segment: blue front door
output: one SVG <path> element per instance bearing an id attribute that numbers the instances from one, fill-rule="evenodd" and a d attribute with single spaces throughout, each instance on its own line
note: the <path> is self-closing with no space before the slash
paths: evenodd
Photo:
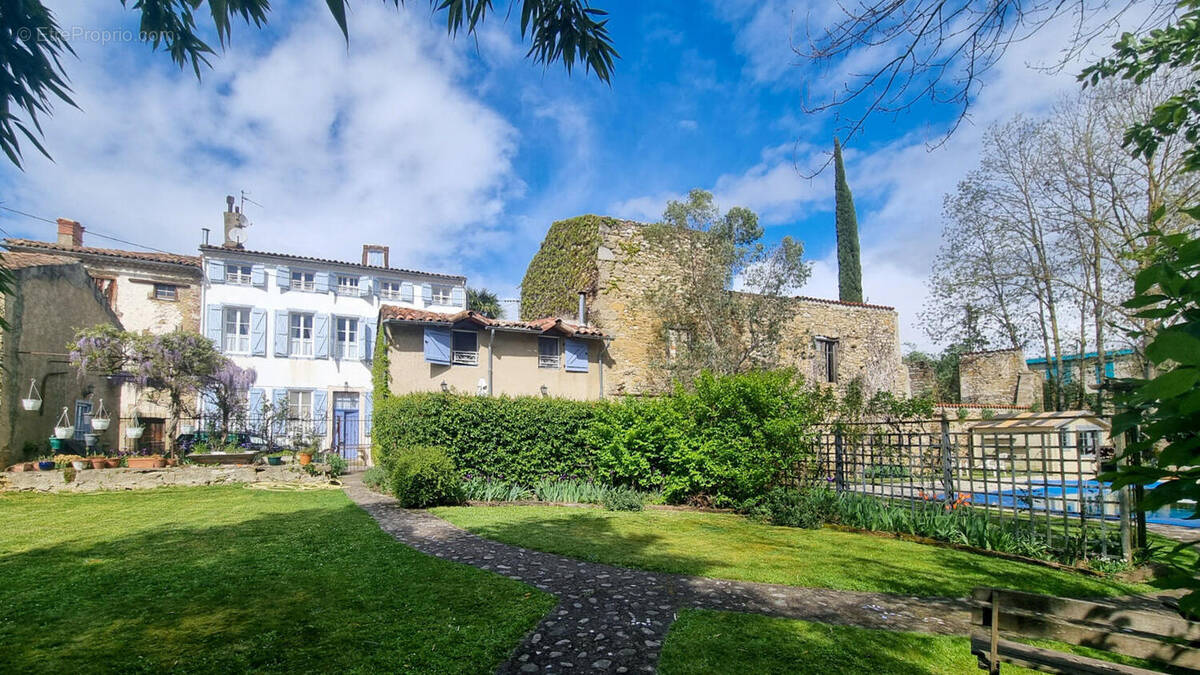
<path id="1" fill-rule="evenodd" d="M 359 421 L 358 394 L 335 394 L 334 403 L 334 447 L 345 459 L 356 459 L 359 441 Z"/>

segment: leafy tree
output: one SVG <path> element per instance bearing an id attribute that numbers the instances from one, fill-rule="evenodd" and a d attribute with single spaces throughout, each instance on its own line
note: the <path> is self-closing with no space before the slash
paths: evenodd
<path id="1" fill-rule="evenodd" d="M 861 259 L 857 221 L 852 194 L 847 182 L 845 172 L 840 142 L 835 138 L 834 154 L 835 174 L 837 253 L 839 273 L 839 299 L 846 302 L 863 302 Z"/>
<path id="2" fill-rule="evenodd" d="M 644 232 L 647 243 L 661 251 L 669 262 L 669 269 L 647 294 L 648 304 L 663 322 L 664 372 L 677 381 L 693 381 L 704 369 L 720 375 L 778 367 L 791 345 L 783 344 L 784 330 L 794 316 L 785 296 L 809 278 L 810 265 L 802 260 L 803 244 L 786 236 L 777 246 L 769 247 L 762 242 L 763 231 L 754 212 L 739 206 L 722 213 L 708 192 L 694 188 L 686 201 L 669 201 L 662 222 L 646 226 Z"/>
<path id="3" fill-rule="evenodd" d="M 16 0 L 3 3 L 0 19 L 0 131 L 0 147 L 14 165 L 21 166 L 21 141 L 26 140 L 45 156 L 50 157 L 42 142 L 41 117 L 51 115 L 53 98 L 74 106 L 62 58 L 76 55 L 48 7 L 40 0 Z M 189 65 L 199 79 L 202 65 L 208 68 L 215 49 L 200 37 L 205 7 L 222 48 L 231 42 L 233 22 L 240 20 L 259 28 L 266 24 L 271 8 L 267 0 L 155 0 L 119 0 L 123 6 L 140 13 L 140 35 L 154 50 L 163 49 L 180 68 Z M 590 6 L 589 0 L 521 0 L 520 34 L 532 42 L 526 57 L 544 66 L 560 61 L 570 74 L 577 62 L 608 84 L 616 58 L 620 58 L 608 34 L 606 12 Z M 493 0 L 429 0 L 433 11 L 445 11 L 448 34 L 455 36 L 461 29 L 474 36 L 480 24 L 493 13 Z M 348 0 L 325 0 L 337 25 L 349 40 L 347 18 Z M 389 0 L 396 7 L 405 4 L 404 0 Z"/>
<path id="4" fill-rule="evenodd" d="M 497 295 L 485 288 L 468 288 L 466 292 L 467 298 L 467 309 L 477 312 L 488 318 L 496 319 L 502 317 L 504 313 Z"/>
<path id="5" fill-rule="evenodd" d="M 1120 383 L 1125 391 L 1117 401 L 1127 409 L 1114 418 L 1112 434 L 1130 434 L 1123 465 L 1111 476 L 1114 486 L 1134 485 L 1149 486 L 1140 508 L 1146 510 L 1193 499 L 1193 517 L 1200 517 L 1200 245 L 1195 220 L 1200 219 L 1200 206 L 1182 210 L 1193 220 L 1183 231 L 1167 232 L 1154 227 L 1146 234 L 1153 243 L 1152 255 L 1134 281 L 1134 297 L 1124 304 L 1147 323 L 1133 335 L 1146 341 L 1145 356 L 1158 368 L 1155 375 Z M 1189 86 L 1158 104 L 1149 117 L 1130 126 L 1124 140 L 1135 156 L 1154 158 L 1168 140 L 1181 136 L 1188 144 L 1186 169 L 1193 172 L 1200 168 L 1200 89 L 1195 79 L 1200 72 L 1200 2 L 1189 0 L 1179 5 L 1185 12 L 1172 25 L 1142 36 L 1127 34 L 1116 44 L 1114 54 L 1085 70 L 1081 77 L 1090 85 L 1115 76 L 1142 83 L 1165 69 L 1179 69 L 1193 78 Z M 1181 607 L 1193 614 L 1200 613 L 1199 562 L 1194 562 L 1191 573 L 1179 583 L 1192 591 L 1180 600 Z M 1168 211 L 1163 204 L 1154 209 L 1150 223 L 1156 227 Z M 1195 540 L 1179 547 L 1196 546 Z"/>

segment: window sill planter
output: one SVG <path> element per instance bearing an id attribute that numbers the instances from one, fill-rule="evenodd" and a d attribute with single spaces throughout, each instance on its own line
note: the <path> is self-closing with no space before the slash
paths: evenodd
<path id="1" fill-rule="evenodd" d="M 49 471 L 54 470 L 56 464 L 52 461 L 39 461 L 37 464 L 38 469 L 41 471 Z"/>
<path id="2" fill-rule="evenodd" d="M 162 468 L 166 467 L 167 463 L 165 459 L 161 457 L 150 456 L 148 457 L 128 457 L 126 460 L 127 467 L 135 469 L 147 469 Z"/>

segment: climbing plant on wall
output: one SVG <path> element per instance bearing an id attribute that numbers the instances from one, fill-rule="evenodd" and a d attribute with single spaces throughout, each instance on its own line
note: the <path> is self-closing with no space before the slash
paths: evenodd
<path id="1" fill-rule="evenodd" d="M 390 359 L 387 349 L 386 328 L 381 326 L 377 333 L 372 362 L 372 379 L 375 401 L 381 401 L 390 396 Z"/>
<path id="2" fill-rule="evenodd" d="M 551 225 L 539 250 L 530 263 L 521 285 L 521 319 L 528 320 L 549 316 L 573 315 L 577 307 L 577 293 L 581 291 L 593 293 L 598 272 L 596 258 L 600 243 L 599 225 L 607 222 L 616 223 L 615 219 L 593 215 L 585 215 L 555 222 Z"/>

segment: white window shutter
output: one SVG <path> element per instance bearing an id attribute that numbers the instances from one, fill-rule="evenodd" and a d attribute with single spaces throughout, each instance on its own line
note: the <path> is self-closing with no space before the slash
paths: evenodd
<path id="1" fill-rule="evenodd" d="M 410 303 L 414 302 L 414 285 L 410 282 L 401 282 L 401 301 Z"/>
<path id="2" fill-rule="evenodd" d="M 207 277 L 211 283 L 225 283 L 225 262 L 218 260 L 207 260 Z"/>
<path id="3" fill-rule="evenodd" d="M 456 286 L 451 288 L 451 304 L 456 307 L 464 308 L 466 307 L 465 288 Z"/>
<path id="4" fill-rule="evenodd" d="M 206 337 L 211 340 L 218 351 L 222 353 L 224 347 L 222 338 L 223 334 L 223 306 L 219 305 L 210 305 L 207 307 L 206 326 Z"/>
<path id="5" fill-rule="evenodd" d="M 279 310 L 275 311 L 274 354 L 277 357 L 287 357 L 289 354 L 289 333 L 290 329 L 289 320 L 289 313 L 285 310 Z"/>
<path id="6" fill-rule="evenodd" d="M 330 316 L 327 314 L 316 314 L 314 317 L 314 356 L 317 358 L 329 358 L 330 326 Z"/>
<path id="7" fill-rule="evenodd" d="M 260 264 L 254 264 L 251 269 L 251 281 L 253 286 L 260 287 L 264 287 L 266 284 L 266 270 L 264 265 Z"/>
<path id="8" fill-rule="evenodd" d="M 276 286 L 282 290 L 286 290 L 290 288 L 291 281 L 290 268 L 286 266 L 276 266 Z"/>
<path id="9" fill-rule="evenodd" d="M 427 306 L 432 304 L 432 288 L 430 284 L 426 283 L 421 284 L 421 288 L 423 304 Z"/>

